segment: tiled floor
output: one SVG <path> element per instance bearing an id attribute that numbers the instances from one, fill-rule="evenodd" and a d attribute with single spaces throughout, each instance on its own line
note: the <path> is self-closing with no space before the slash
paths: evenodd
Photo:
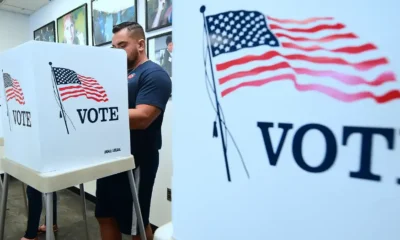
<path id="1" fill-rule="evenodd" d="M 56 234 L 56 239 L 63 240 L 86 240 L 84 224 L 82 216 L 80 200 L 80 196 L 68 190 L 63 190 L 58 192 L 58 220 L 59 230 Z M 19 240 L 24 234 L 26 226 L 27 218 L 22 191 L 21 183 L 15 179 L 11 179 L 9 188 L 5 232 L 5 240 Z M 87 212 L 90 237 L 91 240 L 100 240 L 99 229 L 98 224 L 94 216 L 94 203 L 87 201 Z M 44 234 L 38 238 L 45 240 Z M 127 236 L 124 236 L 124 240 L 131 238 Z M 43 223 L 44 215 L 43 213 L 41 223 Z"/>

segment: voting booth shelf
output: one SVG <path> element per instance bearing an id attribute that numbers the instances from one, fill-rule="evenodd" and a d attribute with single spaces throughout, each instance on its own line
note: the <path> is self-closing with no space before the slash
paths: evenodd
<path id="1" fill-rule="evenodd" d="M 44 193 L 46 197 L 46 222 L 52 222 L 52 192 L 77 185 L 81 186 L 81 195 L 84 201 L 83 183 L 126 171 L 130 181 L 134 204 L 138 216 L 141 239 L 146 239 L 137 196 L 136 186 L 131 169 L 135 168 L 134 159 L 130 152 L 127 79 L 126 72 L 127 64 L 125 51 L 120 50 L 34 41 L 30 41 L 0 54 L 0 68 L 2 72 L 0 87 L 3 98 L 1 98 L 4 141 L 4 156 L 1 160 L 1 165 L 5 173 L 0 215 L 0 240 L 3 240 L 9 175 L 14 177 Z M 53 239 L 53 234 L 47 234 L 46 239 Z M 52 233 L 50 223 L 46 232 Z M 83 209 L 84 219 L 87 211 Z"/>

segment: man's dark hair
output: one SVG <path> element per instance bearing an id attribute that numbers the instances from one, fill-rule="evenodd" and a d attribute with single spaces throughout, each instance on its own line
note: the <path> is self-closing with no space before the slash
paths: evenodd
<path id="1" fill-rule="evenodd" d="M 136 22 L 123 22 L 119 24 L 114 26 L 112 31 L 113 33 L 114 34 L 124 29 L 127 29 L 131 34 L 139 37 L 145 39 L 145 34 L 142 26 Z"/>
<path id="2" fill-rule="evenodd" d="M 170 34 L 166 39 L 166 45 L 167 45 L 172 42 L 172 37 Z"/>

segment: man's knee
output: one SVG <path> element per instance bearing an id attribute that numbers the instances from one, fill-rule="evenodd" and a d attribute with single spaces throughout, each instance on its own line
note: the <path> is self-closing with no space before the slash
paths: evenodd
<path id="1" fill-rule="evenodd" d="M 120 240 L 121 238 L 121 234 L 119 230 L 118 225 L 115 220 L 114 218 L 97 218 L 98 223 L 99 222 L 101 237 L 102 240 Z"/>
<path id="2" fill-rule="evenodd" d="M 154 239 L 154 235 L 150 224 L 148 224 L 145 228 L 145 232 L 147 240 L 152 240 Z M 142 240 L 139 233 L 138 234 L 137 236 L 132 236 L 132 240 Z"/>
<path id="3" fill-rule="evenodd" d="M 114 225 L 115 223 L 115 219 L 113 218 L 104 218 L 98 217 L 96 218 L 100 225 Z"/>

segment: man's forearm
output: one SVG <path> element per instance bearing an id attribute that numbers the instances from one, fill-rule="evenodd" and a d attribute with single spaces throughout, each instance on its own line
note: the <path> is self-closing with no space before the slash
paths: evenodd
<path id="1" fill-rule="evenodd" d="M 144 112 L 137 109 L 129 109 L 129 121 L 130 129 L 146 129 L 148 126 L 148 117 Z"/>

